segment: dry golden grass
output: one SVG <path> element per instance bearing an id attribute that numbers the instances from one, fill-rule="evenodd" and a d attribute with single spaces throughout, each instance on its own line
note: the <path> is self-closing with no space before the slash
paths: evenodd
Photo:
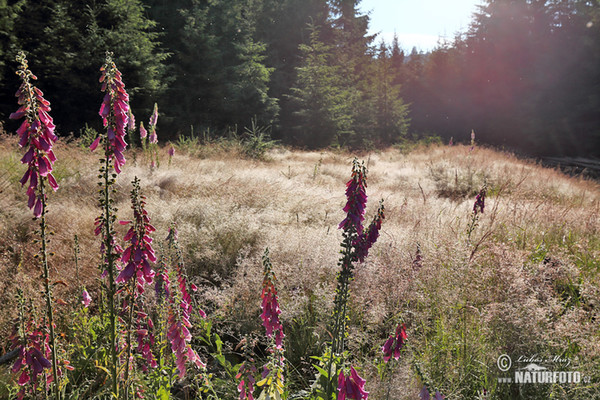
<path id="1" fill-rule="evenodd" d="M 490 373 L 499 354 L 576 354 L 579 369 L 596 377 L 592 390 L 600 390 L 600 344 L 598 316 L 600 294 L 599 184 L 558 172 L 492 149 L 434 146 L 403 154 L 393 149 L 360 155 L 368 167 L 368 221 L 383 198 L 387 214 L 381 234 L 367 261 L 357 267 L 351 302 L 350 349 L 361 362 L 375 398 L 381 398 L 385 385 L 379 383 L 373 362 L 380 346 L 400 318 L 407 323 L 414 358 L 428 369 L 431 379 L 451 398 L 469 398 L 468 385 L 457 384 L 469 354 Z M 141 153 L 129 154 L 127 166 L 117 180 L 119 219 L 130 219 L 129 192 L 134 175 L 140 178 L 158 243 L 163 240 L 170 224 L 176 222 L 190 275 L 202 287 L 201 298 L 209 313 L 232 335 L 259 328 L 261 255 L 268 246 L 277 277 L 284 318 L 287 327 L 311 313 L 316 315 L 316 342 L 326 340 L 325 327 L 332 305 L 341 233 L 336 227 L 343 218 L 344 192 L 354 155 L 342 152 L 303 152 L 275 148 L 264 161 L 243 159 L 229 152 L 207 151 L 208 157 L 201 159 L 177 152 L 170 167 L 164 153 L 160 169 L 151 170 Z M 75 299 L 76 283 L 73 259 L 73 235 L 79 235 L 82 262 L 79 277 L 89 287 L 96 287 L 99 240 L 93 236 L 93 222 L 98 212 L 96 204 L 97 155 L 74 145 L 60 145 L 57 151 L 60 190 L 51 196 L 49 221 L 56 233 L 50 246 L 56 254 L 51 261 L 53 276 L 68 283 L 70 287 L 57 289 L 57 295 Z M 31 243 L 35 226 L 18 180 L 24 169 L 14 139 L 3 137 L 0 141 L 0 295 L 4 310 L 1 328 L 6 332 L 16 286 L 25 288 L 30 296 L 36 296 L 39 271 L 32 257 L 36 250 Z M 396 371 L 390 398 L 415 398 L 419 388 L 411 365 L 405 359 Z M 490 196 L 478 226 L 468 242 L 466 233 L 475 194 L 486 180 Z M 465 337 L 468 354 L 458 355 L 448 338 Z M 422 268 L 412 267 L 418 243 L 424 258 Z M 471 387 L 482 387 L 474 377 Z"/>

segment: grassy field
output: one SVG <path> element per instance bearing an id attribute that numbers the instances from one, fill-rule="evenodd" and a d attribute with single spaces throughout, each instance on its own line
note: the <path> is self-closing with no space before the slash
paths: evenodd
<path id="1" fill-rule="evenodd" d="M 292 395 L 309 386 L 315 374 L 310 356 L 320 355 L 329 337 L 327 329 L 332 309 L 341 237 L 338 224 L 344 217 L 345 189 L 354 156 L 364 161 L 368 169 L 368 221 L 376 210 L 379 200 L 383 198 L 387 213 L 379 239 L 365 262 L 358 265 L 351 289 L 348 347 L 373 399 L 418 399 L 423 379 L 450 399 L 498 398 L 503 399 L 600 399 L 600 187 L 593 181 L 567 176 L 503 152 L 480 147 L 435 145 L 402 152 L 396 149 L 355 155 L 346 152 L 306 152 L 274 147 L 261 159 L 246 158 L 237 146 L 187 145 L 178 147 L 170 165 L 165 149 L 161 149 L 161 167 L 152 169 L 141 151 L 127 153 L 128 162 L 117 182 L 117 204 L 120 219 L 131 219 L 128 195 L 134 175 L 139 177 L 155 231 L 155 242 L 163 242 L 170 224 L 176 223 L 189 275 L 199 288 L 198 299 L 224 340 L 232 361 L 237 357 L 236 345 L 248 334 L 258 338 L 263 334 L 260 318 L 261 256 L 268 246 L 277 281 L 286 336 L 287 380 Z M 56 147 L 55 175 L 61 188 L 49 196 L 49 223 L 53 229 L 51 271 L 55 279 L 65 282 L 54 293 L 68 304 L 58 306 L 59 328 L 69 325 L 72 309 L 79 305 L 78 288 L 84 283 L 95 300 L 98 295 L 99 239 L 92 234 L 97 213 L 97 155 L 75 143 L 57 143 Z M 7 337 L 16 314 L 15 291 L 18 286 L 30 297 L 39 298 L 39 270 L 33 256 L 37 250 L 31 243 L 36 224 L 26 206 L 27 199 L 18 182 L 24 172 L 15 138 L 2 134 L 0 146 L 0 337 Z M 498 380 L 527 365 L 517 358 L 542 358 L 548 370 L 579 371 L 586 381 L 576 384 L 500 384 Z M 399 359 L 383 366 L 380 348 L 400 320 L 407 325 L 408 344 Z M 485 182 L 489 190 L 485 209 L 471 235 L 467 233 L 475 197 Z M 498 370 L 497 358 L 508 353 L 514 364 L 509 373 Z M 72 254 L 75 235 L 79 235 L 81 265 L 76 272 Z M 570 364 L 547 360 L 556 356 L 570 360 Z M 418 248 L 423 260 L 415 262 Z M 255 352 L 260 359 L 260 339 Z M 210 359 L 199 345 L 201 356 Z"/>

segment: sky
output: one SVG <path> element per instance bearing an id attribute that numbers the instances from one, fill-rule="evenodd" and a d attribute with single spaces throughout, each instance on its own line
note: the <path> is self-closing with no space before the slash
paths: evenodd
<path id="1" fill-rule="evenodd" d="M 374 43 L 379 43 L 382 38 L 390 45 L 395 31 L 397 35 L 400 47 L 409 53 L 415 45 L 420 50 L 425 52 L 433 49 L 437 44 L 439 37 L 446 37 L 450 42 L 458 31 L 465 32 L 470 24 L 472 14 L 477 11 L 477 5 L 481 4 L 482 0 L 362 0 L 359 8 L 362 13 L 370 12 L 370 27 L 369 34 L 379 33 Z"/>

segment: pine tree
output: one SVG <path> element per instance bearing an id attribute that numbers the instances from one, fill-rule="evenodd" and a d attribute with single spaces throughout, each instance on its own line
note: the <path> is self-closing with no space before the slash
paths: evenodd
<path id="1" fill-rule="evenodd" d="M 135 107 L 145 106 L 150 109 L 149 105 L 163 87 L 162 79 L 164 54 L 157 50 L 158 36 L 153 30 L 155 24 L 144 16 L 144 7 L 139 0 L 84 0 L 77 2 L 65 0 L 28 0 L 23 2 L 13 23 L 13 33 L 16 38 L 15 47 L 25 51 L 31 64 L 35 64 L 37 73 L 44 84 L 43 90 L 48 92 L 53 106 L 54 119 L 61 133 L 72 131 L 77 132 L 86 122 L 96 123 L 97 81 L 89 77 L 97 75 L 107 50 L 112 51 L 122 70 L 127 77 L 128 89 Z"/>
<path id="2" fill-rule="evenodd" d="M 314 148 L 324 147 L 336 142 L 338 135 L 350 129 L 351 118 L 347 100 L 347 96 L 341 83 L 338 67 L 332 65 L 333 48 L 321 41 L 319 28 L 311 25 L 310 44 L 299 46 L 302 54 L 302 64 L 297 70 L 297 83 L 291 90 L 290 97 L 294 111 L 292 129 L 293 134 L 291 141 L 296 144 Z"/>

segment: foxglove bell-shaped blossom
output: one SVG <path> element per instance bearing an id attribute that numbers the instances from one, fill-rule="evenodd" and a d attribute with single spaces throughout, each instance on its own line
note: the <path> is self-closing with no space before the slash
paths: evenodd
<path id="1" fill-rule="evenodd" d="M 191 347 L 190 343 L 192 339 L 191 334 L 189 330 L 192 326 L 190 322 L 190 314 L 192 311 L 192 299 L 189 293 L 187 281 L 183 270 L 183 266 L 177 243 L 177 232 L 175 228 L 171 226 L 167 239 L 169 243 L 169 248 L 174 249 L 177 253 L 179 261 L 175 267 L 175 272 L 177 276 L 177 283 L 174 282 L 172 287 L 165 282 L 169 287 L 166 291 L 168 295 L 167 339 L 171 345 L 171 349 L 175 357 L 180 380 L 183 378 L 186 372 L 186 363 L 191 362 L 199 368 L 204 369 L 205 365 L 197 354 Z M 207 317 L 203 310 L 199 309 L 198 312 L 202 317 Z M 193 285 L 189 285 L 190 289 L 195 291 L 197 288 Z"/>
<path id="2" fill-rule="evenodd" d="M 156 128 L 158 116 L 158 107 L 156 103 L 155 102 L 153 112 L 149 120 L 149 142 L 153 144 L 159 143 L 158 142 Z"/>
<path id="3" fill-rule="evenodd" d="M 91 303 L 92 299 L 86 289 L 84 289 L 82 293 L 82 303 L 86 309 Z"/>
<path id="4" fill-rule="evenodd" d="M 144 293 L 144 285 L 152 283 L 155 274 L 149 263 L 154 263 L 157 259 L 152 244 L 152 239 L 149 235 L 156 230 L 151 224 L 147 211 L 145 209 L 145 197 L 140 195 L 139 179 L 136 177 L 133 182 L 133 188 L 131 194 L 132 207 L 134 214 L 134 221 L 123 240 L 130 243 L 123 253 L 121 260 L 125 266 L 121 271 L 116 280 L 117 283 L 127 283 L 134 275 L 136 279 L 137 294 Z M 121 224 L 127 224 L 131 221 L 121 221 Z"/>
<path id="5" fill-rule="evenodd" d="M 400 356 L 400 352 L 405 343 L 407 338 L 406 329 L 405 325 L 403 323 L 402 325 L 398 324 L 395 335 L 390 335 L 390 336 L 385 343 L 382 348 L 383 356 L 385 362 L 388 362 L 392 356 L 397 360 L 398 360 Z"/>
<path id="6" fill-rule="evenodd" d="M 113 162 L 116 173 L 119 173 L 126 160 L 123 154 L 127 144 L 124 140 L 129 119 L 129 97 L 125 89 L 121 73 L 117 68 L 111 57 L 107 55 L 106 61 L 101 70 L 100 82 L 102 83 L 102 91 L 106 93 L 100 108 L 99 113 L 107 130 L 106 137 L 107 142 L 106 147 L 107 157 Z M 100 140 L 96 139 L 90 148 L 94 150 L 97 146 Z"/>
<path id="7" fill-rule="evenodd" d="M 274 335 L 276 348 L 280 350 L 283 349 L 283 340 L 284 336 L 283 332 L 283 328 L 279 318 L 281 311 L 279 305 L 277 293 L 274 283 L 276 279 L 269 260 L 268 259 L 268 248 L 263 257 L 263 262 L 265 269 L 263 283 L 263 287 L 261 295 L 262 301 L 261 307 L 262 311 L 261 316 L 266 332 L 267 337 L 272 338 Z"/>
<path id="8" fill-rule="evenodd" d="M 349 376 L 345 376 L 342 369 L 339 374 L 338 381 L 338 395 L 337 400 L 344 400 L 348 399 L 357 400 L 368 399 L 369 393 L 364 390 L 364 386 L 366 382 L 363 378 L 362 379 L 351 365 Z"/>
<path id="9" fill-rule="evenodd" d="M 25 385 L 31 383 L 35 391 L 39 382 L 38 378 L 44 378 L 52 365 L 50 361 L 51 357 L 51 350 L 48 343 L 49 337 L 43 328 L 36 324 L 32 317 L 24 325 L 26 331 L 19 334 L 19 327 L 20 323 L 19 319 L 16 320 L 11 335 L 8 337 L 11 342 L 11 349 L 17 350 L 17 357 L 12 367 L 11 371 L 16 374 L 19 374 L 18 385 L 22 387 L 17 394 L 17 399 L 23 399 L 25 392 Z M 48 381 L 52 381 L 52 376 L 48 375 Z M 47 381 L 45 379 L 41 382 L 45 385 Z"/>
<path id="10" fill-rule="evenodd" d="M 487 189 L 487 185 L 484 184 L 484 185 L 478 194 L 477 194 L 473 208 L 473 212 L 476 216 L 478 213 L 482 213 L 484 212 L 485 204 L 485 200 Z"/>
<path id="11" fill-rule="evenodd" d="M 353 162 L 353 166 L 351 178 L 347 183 L 346 193 L 347 201 L 343 210 L 347 213 L 346 218 L 339 224 L 339 228 L 348 231 L 353 228 L 358 235 L 362 234 L 363 228 L 362 223 L 364 219 L 364 214 L 367 200 L 366 189 L 366 168 L 355 159 Z"/>
<path id="12" fill-rule="evenodd" d="M 140 137 L 142 140 L 146 138 L 148 133 L 143 124 L 143 122 L 141 122 L 140 125 Z"/>
<path id="13" fill-rule="evenodd" d="M 240 368 L 238 373 L 235 378 L 241 381 L 238 383 L 239 400 L 254 400 L 253 394 L 255 381 L 254 376 L 256 373 L 256 368 L 254 365 L 244 362 Z"/>
<path id="14" fill-rule="evenodd" d="M 379 236 L 379 232 L 381 228 L 382 222 L 385 217 L 384 212 L 383 200 L 380 205 L 376 215 L 366 231 L 362 232 L 358 237 L 355 242 L 356 254 L 359 261 L 363 262 L 368 255 L 369 250 L 372 246 L 377 240 Z"/>
<path id="15" fill-rule="evenodd" d="M 22 81 L 20 87 L 15 94 L 18 99 L 19 109 L 10 115 L 9 119 L 25 119 L 17 130 L 19 137 L 19 146 L 28 148 L 20 163 L 27 164 L 27 170 L 20 181 L 22 186 L 28 184 L 27 192 L 28 198 L 28 207 L 32 209 L 35 217 L 39 218 L 43 211 L 43 203 L 46 197 L 42 187 L 46 181 L 54 191 L 58 190 L 58 185 L 52 173 L 54 163 L 56 159 L 52 148 L 57 139 L 54 132 L 55 126 L 49 113 L 51 104 L 44 98 L 41 90 L 32 85 L 31 81 L 38 78 L 29 70 L 25 55 L 21 52 L 16 58 L 20 65 L 17 73 Z"/>

